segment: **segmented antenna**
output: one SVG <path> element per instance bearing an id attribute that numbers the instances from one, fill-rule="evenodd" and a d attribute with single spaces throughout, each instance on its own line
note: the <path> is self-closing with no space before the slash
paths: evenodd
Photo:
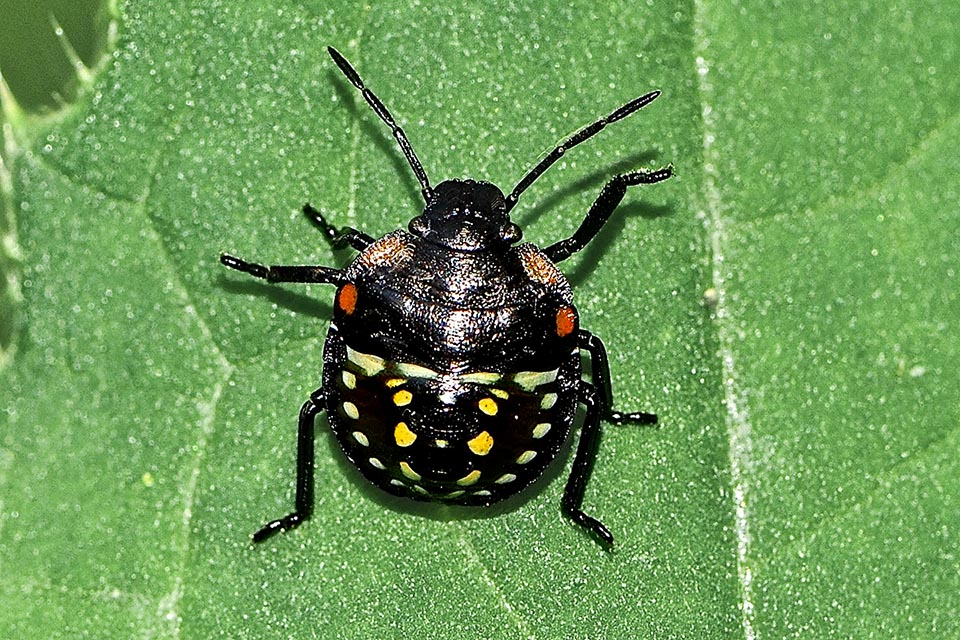
<path id="1" fill-rule="evenodd" d="M 329 45 L 326 49 L 340 70 L 355 87 L 359 90 L 366 101 L 378 116 L 390 129 L 421 186 L 421 192 L 426 203 L 429 203 L 432 197 L 432 189 L 424 169 L 405 134 L 402 128 L 398 126 L 387 108 L 373 92 L 365 86 L 362 80 L 357 72 L 341 53 Z"/>
<path id="2" fill-rule="evenodd" d="M 509 212 L 515 205 L 520 195 L 569 150 L 597 134 L 609 124 L 627 117 L 650 103 L 660 95 L 662 91 L 656 90 L 639 97 L 620 107 L 607 116 L 601 118 L 578 131 L 556 147 L 523 177 L 506 199 L 506 211 Z"/>

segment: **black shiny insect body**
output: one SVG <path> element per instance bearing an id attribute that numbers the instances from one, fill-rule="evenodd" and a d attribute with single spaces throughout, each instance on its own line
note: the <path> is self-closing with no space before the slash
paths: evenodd
<path id="1" fill-rule="evenodd" d="M 347 244 L 361 253 L 344 269 L 316 266 L 263 266 L 223 254 L 220 260 L 227 266 L 273 282 L 317 282 L 337 285 L 333 320 L 324 345 L 322 384 L 302 406 L 299 420 L 296 507 L 292 514 L 267 524 L 253 535 L 256 541 L 302 523 L 312 512 L 314 418 L 323 410 L 347 458 L 375 485 L 390 493 L 416 499 L 484 507 L 516 494 L 541 476 L 568 439 L 580 403 L 586 406 L 586 415 L 562 503 L 563 513 L 610 545 L 614 538 L 603 524 L 581 510 L 585 487 L 597 449 L 601 419 L 617 423 L 654 424 L 654 414 L 613 412 L 608 362 L 601 339 L 580 327 L 571 287 L 555 264 L 580 250 L 595 236 L 622 199 L 628 186 L 659 182 L 671 176 L 673 167 L 618 175 L 608 182 L 577 231 L 570 237 L 543 249 L 521 241 L 521 231 L 508 217 L 519 196 L 567 150 L 651 102 L 660 92 L 647 93 L 581 130 L 553 150 L 506 196 L 492 183 L 470 180 L 449 180 L 432 187 L 402 128 L 338 51 L 327 48 L 337 65 L 391 130 L 421 186 L 426 208 L 408 225 L 377 240 L 355 229 L 336 229 L 307 204 L 303 211 L 321 228 L 334 247 Z M 592 384 L 581 379 L 581 352 L 591 357 Z"/>

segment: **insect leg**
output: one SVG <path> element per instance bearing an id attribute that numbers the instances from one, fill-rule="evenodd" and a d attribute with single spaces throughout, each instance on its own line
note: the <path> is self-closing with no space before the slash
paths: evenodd
<path id="1" fill-rule="evenodd" d="M 640 184 L 652 184 L 668 179 L 673 173 L 672 164 L 654 171 L 642 170 L 615 176 L 604 187 L 579 227 L 573 235 L 544 249 L 545 254 L 554 262 L 558 263 L 584 248 L 597 234 L 608 220 L 622 200 L 628 187 Z"/>
<path id="2" fill-rule="evenodd" d="M 230 268 L 273 282 L 324 283 L 339 285 L 344 279 L 341 270 L 329 267 L 300 265 L 290 266 L 266 266 L 255 263 L 251 263 L 227 254 L 221 254 L 220 259 L 221 263 Z"/>
<path id="3" fill-rule="evenodd" d="M 315 209 L 309 203 L 304 205 L 303 212 L 311 221 L 319 227 L 333 249 L 341 249 L 347 244 L 358 251 L 362 251 L 375 241 L 372 237 L 356 229 L 349 227 L 338 228 L 329 223 L 320 212 Z"/>
<path id="4" fill-rule="evenodd" d="M 587 409 L 572 467 L 561 501 L 562 512 L 577 524 L 592 532 L 608 547 L 613 544 L 613 536 L 603 523 L 582 511 L 582 504 L 586 487 L 598 449 L 601 424 L 601 415 L 604 403 L 597 388 L 586 382 L 581 381 L 578 389 L 579 399 Z"/>
<path id="5" fill-rule="evenodd" d="M 647 425 L 653 425 L 657 423 L 657 415 L 641 412 L 623 413 L 613 409 L 612 388 L 608 359 L 602 340 L 597 336 L 586 330 L 580 329 L 577 336 L 579 346 L 590 354 L 593 382 L 603 402 L 603 418 L 608 421 L 617 424 L 629 423 Z"/>
<path id="6" fill-rule="evenodd" d="M 317 415 L 324 409 L 326 402 L 326 393 L 321 389 L 317 389 L 303 405 L 300 411 L 298 427 L 297 468 L 295 503 L 295 511 L 282 518 L 269 522 L 253 534 L 254 543 L 261 542 L 276 533 L 294 528 L 310 517 L 313 507 L 314 436 L 314 422 Z"/>

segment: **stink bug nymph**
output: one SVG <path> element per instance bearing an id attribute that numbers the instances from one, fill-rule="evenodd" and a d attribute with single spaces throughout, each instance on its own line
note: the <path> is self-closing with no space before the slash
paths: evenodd
<path id="1" fill-rule="evenodd" d="M 454 178 L 432 186 L 404 131 L 343 55 L 331 47 L 327 49 L 336 64 L 392 133 L 420 185 L 425 207 L 407 226 L 377 239 L 353 228 L 336 228 L 308 204 L 303 210 L 336 249 L 348 245 L 360 253 L 344 269 L 321 266 L 265 266 L 222 254 L 223 265 L 272 282 L 328 283 L 336 286 L 334 317 L 325 340 L 321 386 L 303 404 L 299 417 L 295 511 L 265 525 L 252 536 L 255 542 L 299 525 L 310 516 L 313 508 L 314 420 L 323 411 L 346 457 L 376 486 L 399 497 L 485 507 L 514 495 L 535 481 L 558 455 L 573 426 L 579 404 L 586 412 L 561 506 L 564 514 L 610 546 L 614 539 L 605 525 L 582 510 L 585 488 L 598 447 L 601 422 L 655 424 L 656 415 L 613 411 L 609 366 L 600 338 L 580 327 L 570 284 L 555 265 L 582 249 L 597 235 L 632 185 L 659 183 L 672 175 L 672 166 L 617 175 L 608 181 L 573 235 L 543 249 L 521 241 L 521 229 L 508 217 L 523 192 L 570 149 L 652 102 L 661 92 L 648 92 L 571 135 L 533 167 L 507 196 L 490 182 Z M 591 359 L 592 383 L 581 379 L 581 351 Z"/>

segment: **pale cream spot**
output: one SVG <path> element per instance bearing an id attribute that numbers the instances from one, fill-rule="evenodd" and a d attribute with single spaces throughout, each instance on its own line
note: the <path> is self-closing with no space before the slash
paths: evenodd
<path id="1" fill-rule="evenodd" d="M 377 356 L 358 352 L 347 346 L 347 356 L 348 360 L 360 368 L 366 376 L 371 376 L 375 375 L 384 369 L 385 365 L 385 360 Z"/>
<path id="2" fill-rule="evenodd" d="M 498 407 L 495 401 L 491 398 L 484 398 L 479 401 L 478 406 L 481 411 L 487 415 L 492 416 L 496 415 L 498 411 Z"/>
<path id="3" fill-rule="evenodd" d="M 474 372 L 465 374 L 459 377 L 462 381 L 488 385 L 496 384 L 501 378 L 501 374 L 493 372 Z"/>
<path id="4" fill-rule="evenodd" d="M 374 457 L 368 459 L 369 464 L 374 467 L 380 470 L 385 470 L 386 468 L 380 460 Z"/>
<path id="5" fill-rule="evenodd" d="M 474 495 L 479 496 L 488 496 L 492 493 L 488 490 L 479 490 L 474 492 Z"/>
<path id="6" fill-rule="evenodd" d="M 353 419 L 359 419 L 359 411 L 355 404 L 348 402 L 342 402 L 342 408 L 345 414 L 349 417 Z"/>
<path id="7" fill-rule="evenodd" d="M 364 447 L 369 446 L 369 441 L 366 435 L 359 431 L 355 431 L 351 433 L 355 440 Z"/>
<path id="8" fill-rule="evenodd" d="M 537 455 L 537 451 L 527 450 L 520 455 L 515 461 L 519 464 L 526 464 L 533 460 Z"/>
<path id="9" fill-rule="evenodd" d="M 478 470 L 474 470 L 462 478 L 457 481 L 457 484 L 461 486 L 469 486 L 475 484 L 479 479 L 482 473 Z"/>
<path id="10" fill-rule="evenodd" d="M 390 484 L 396 486 L 404 487 L 406 486 L 404 482 L 398 479 L 395 479 L 395 478 L 390 480 Z"/>
<path id="11" fill-rule="evenodd" d="M 352 390 L 356 388 L 356 378 L 354 374 L 348 371 L 344 370 L 341 375 L 342 381 L 346 388 Z"/>
<path id="12" fill-rule="evenodd" d="M 405 406 L 409 404 L 412 400 L 412 393 L 406 390 L 400 390 L 393 395 L 393 401 L 396 406 Z"/>
<path id="13" fill-rule="evenodd" d="M 401 471 L 405 477 L 409 478 L 410 480 L 417 481 L 421 480 L 421 475 L 414 471 L 409 464 L 405 461 L 401 461 L 399 464 Z"/>
<path id="14" fill-rule="evenodd" d="M 444 497 L 451 498 L 455 498 L 460 496 L 464 494 L 466 492 L 462 490 L 456 490 L 446 494 L 446 496 Z"/>
<path id="15" fill-rule="evenodd" d="M 396 363 L 396 369 L 401 375 L 412 378 L 436 379 L 440 374 L 426 367 L 411 363 Z"/>
<path id="16" fill-rule="evenodd" d="M 536 425 L 532 432 L 533 438 L 538 439 L 543 437 L 551 430 L 552 426 L 550 423 L 541 423 Z"/>
<path id="17" fill-rule="evenodd" d="M 412 445 L 417 438 L 417 435 L 408 428 L 407 424 L 403 422 L 399 422 L 395 427 L 394 434 L 395 440 L 398 446 L 405 447 Z"/>
<path id="18" fill-rule="evenodd" d="M 552 408 L 556 403 L 558 398 L 558 394 L 554 393 L 547 393 L 543 395 L 541 402 L 541 409 L 545 409 L 544 410 Z"/>
<path id="19" fill-rule="evenodd" d="M 429 495 L 429 492 L 421 486 L 416 484 L 415 484 L 411 486 L 413 490 L 423 495 Z"/>
<path id="20" fill-rule="evenodd" d="M 513 381 L 519 386 L 527 391 L 531 391 L 538 386 L 551 383 L 555 381 L 558 375 L 559 369 L 554 369 L 549 371 L 539 372 L 534 371 L 520 372 L 513 375 Z"/>
<path id="21" fill-rule="evenodd" d="M 385 385 L 389 388 L 394 388 L 404 384 L 408 381 L 403 378 L 391 378 L 385 381 Z"/>
<path id="22" fill-rule="evenodd" d="M 504 484 L 512 482 L 516 480 L 517 476 L 510 473 L 506 473 L 496 480 L 495 482 L 499 484 Z"/>
<path id="23" fill-rule="evenodd" d="M 509 398 L 509 393 L 504 390 L 495 388 L 490 390 L 491 394 L 501 399 L 505 399 Z"/>
<path id="24" fill-rule="evenodd" d="M 435 446 L 439 448 L 445 448 L 449 447 L 449 441 L 444 439 L 439 439 L 435 440 Z"/>
<path id="25" fill-rule="evenodd" d="M 483 431 L 472 439 L 467 442 L 469 449 L 475 454 L 481 456 L 487 455 L 491 449 L 494 443 L 492 436 L 486 431 Z"/>

